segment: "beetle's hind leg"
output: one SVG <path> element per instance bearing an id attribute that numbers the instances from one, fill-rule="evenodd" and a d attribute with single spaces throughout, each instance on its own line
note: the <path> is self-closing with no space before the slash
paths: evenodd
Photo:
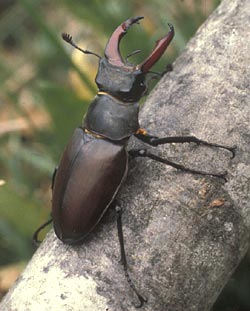
<path id="1" fill-rule="evenodd" d="M 160 138 L 156 136 L 154 136 L 148 135 L 146 131 L 142 129 L 139 129 L 135 135 L 137 138 L 146 143 L 152 146 L 156 146 L 171 143 L 195 143 L 198 145 L 203 145 L 212 147 L 221 148 L 227 150 L 232 153 L 232 158 L 234 158 L 235 154 L 236 146 L 228 146 L 215 143 L 211 143 L 197 138 L 198 137 L 192 136 L 182 136 L 164 137 Z"/>
<path id="2" fill-rule="evenodd" d="M 123 266 L 125 276 L 130 287 L 134 292 L 138 298 L 139 302 L 139 303 L 134 306 L 137 308 L 138 308 L 142 307 L 145 302 L 147 302 L 147 299 L 142 296 L 138 291 L 135 286 L 130 276 L 128 271 L 128 267 L 127 262 L 125 249 L 124 242 L 124 238 L 122 226 L 122 210 L 120 206 L 116 205 L 117 221 L 118 236 L 119 240 L 121 256 L 121 262 Z"/>
<path id="3" fill-rule="evenodd" d="M 52 175 L 51 189 L 53 190 L 55 179 L 57 173 L 58 167 L 56 167 L 55 166 L 54 171 Z"/>
<path id="4" fill-rule="evenodd" d="M 133 149 L 129 151 L 130 156 L 134 157 L 132 158 L 139 157 L 147 157 L 158 162 L 160 162 L 173 167 L 177 169 L 181 170 L 188 173 L 204 175 L 206 175 L 221 178 L 227 181 L 226 178 L 227 172 L 213 173 L 208 172 L 200 170 L 196 170 L 194 169 L 188 168 L 182 165 L 166 159 L 160 157 L 150 152 L 149 150 L 145 149 Z"/>
<path id="5" fill-rule="evenodd" d="M 43 224 L 37 228 L 32 237 L 32 243 L 37 246 L 42 242 L 38 239 L 38 237 L 39 233 L 54 220 L 52 218 L 50 219 Z M 54 184 L 55 179 L 58 168 L 59 167 L 55 167 L 54 171 L 52 175 L 51 189 L 53 190 Z"/>
<path id="6" fill-rule="evenodd" d="M 33 244 L 37 246 L 42 242 L 38 239 L 38 236 L 40 232 L 41 231 L 53 221 L 52 217 L 51 219 L 50 219 L 46 222 L 40 226 L 39 227 L 34 233 L 32 239 Z"/>

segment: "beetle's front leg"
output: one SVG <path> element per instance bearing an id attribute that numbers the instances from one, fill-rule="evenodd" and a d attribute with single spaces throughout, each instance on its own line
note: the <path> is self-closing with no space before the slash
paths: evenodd
<path id="1" fill-rule="evenodd" d="M 172 71 L 173 69 L 173 65 L 171 64 L 167 64 L 167 65 L 163 71 L 162 72 L 148 71 L 148 74 L 152 74 L 151 75 L 148 79 L 147 77 L 147 81 L 146 85 L 148 86 L 149 85 L 151 81 L 160 79 L 168 72 Z M 150 92 L 148 88 L 149 87 L 147 87 L 143 95 L 143 96 L 147 96 Z"/>
<path id="2" fill-rule="evenodd" d="M 169 64 L 167 64 L 165 68 L 162 72 L 148 71 L 148 74 L 152 74 L 152 77 L 149 79 L 159 79 L 165 75 L 167 73 L 173 71 L 173 66 L 170 62 Z"/>
<path id="3" fill-rule="evenodd" d="M 133 157 L 133 158 L 138 157 L 147 157 L 158 162 L 160 162 L 173 167 L 177 169 L 181 170 L 188 173 L 204 175 L 221 178 L 227 181 L 226 178 L 227 172 L 213 173 L 208 172 L 200 170 L 196 170 L 188 168 L 182 165 L 166 159 L 160 157 L 150 152 L 149 150 L 145 149 L 133 149 L 129 151 L 129 155 Z"/>
<path id="4" fill-rule="evenodd" d="M 220 148 L 225 149 L 232 153 L 232 158 L 234 158 L 235 154 L 236 146 L 227 146 L 219 144 L 213 143 L 208 142 L 197 138 L 198 137 L 192 136 L 182 136 L 164 137 L 160 138 L 156 136 L 152 136 L 147 134 L 146 130 L 139 129 L 135 135 L 137 138 L 148 144 L 152 146 L 156 146 L 164 144 L 173 143 L 191 143 L 191 142 L 195 143 L 199 145 L 200 144 L 207 146 Z"/>

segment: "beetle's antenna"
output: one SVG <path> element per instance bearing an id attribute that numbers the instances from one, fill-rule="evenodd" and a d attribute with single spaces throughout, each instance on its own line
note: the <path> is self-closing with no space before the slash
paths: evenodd
<path id="1" fill-rule="evenodd" d="M 85 54 L 89 54 L 94 55 L 100 59 L 102 59 L 100 58 L 102 57 L 97 54 L 88 50 L 84 50 L 82 49 L 74 43 L 73 39 L 71 35 L 66 33 L 62 33 L 62 37 L 64 41 L 65 41 L 71 45 Z"/>

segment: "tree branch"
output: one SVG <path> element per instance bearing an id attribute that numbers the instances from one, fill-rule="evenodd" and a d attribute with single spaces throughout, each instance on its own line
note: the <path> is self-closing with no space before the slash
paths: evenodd
<path id="1" fill-rule="evenodd" d="M 154 152 L 191 167 L 213 172 L 228 169 L 228 183 L 212 177 L 205 177 L 184 173 L 148 159 L 137 159 L 131 162 L 129 175 L 118 197 L 118 201 L 124 210 L 123 219 L 127 256 L 131 276 L 142 294 L 149 299 L 143 310 L 161 311 L 198 310 L 205 311 L 210 309 L 223 287 L 249 247 L 250 227 L 250 163 L 249 150 L 250 146 L 249 131 L 250 117 L 249 94 L 249 65 L 250 61 L 249 36 L 249 0 L 225 0 L 202 26 L 174 65 L 174 71 L 165 75 L 145 104 L 141 113 L 141 126 L 147 128 L 152 135 L 162 136 L 179 135 L 193 135 L 208 141 L 238 146 L 236 157 L 231 160 L 228 151 L 190 144 L 164 146 L 156 149 L 152 148 Z M 0 306 L 1 311 L 20 310 L 80 310 L 107 310 L 111 311 L 134 310 L 132 302 L 136 299 L 125 280 L 122 267 L 119 263 L 119 248 L 114 210 L 110 210 L 96 230 L 81 247 L 75 248 L 63 245 L 51 232 L 36 253 L 19 279 L 3 300 Z M 131 144 L 138 146 L 138 142 L 134 139 Z"/>

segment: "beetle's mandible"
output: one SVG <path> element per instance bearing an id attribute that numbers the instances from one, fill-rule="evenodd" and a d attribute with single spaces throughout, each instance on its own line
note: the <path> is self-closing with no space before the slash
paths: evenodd
<path id="1" fill-rule="evenodd" d="M 111 36 L 105 48 L 104 57 L 80 48 L 74 43 L 70 35 L 63 34 L 63 39 L 84 53 L 96 55 L 99 59 L 99 66 L 97 75 L 95 80 L 99 91 L 89 107 L 81 127 L 75 130 L 63 154 L 59 165 L 52 182 L 52 219 L 35 232 L 34 238 L 36 242 L 39 231 L 47 224 L 53 221 L 54 229 L 57 236 L 62 242 L 71 245 L 83 243 L 85 238 L 99 222 L 106 211 L 115 198 L 126 176 L 128 168 L 128 156 L 137 157 L 147 157 L 187 172 L 213 176 L 225 179 L 225 172 L 219 173 L 211 173 L 187 168 L 181 165 L 159 157 L 146 149 L 126 150 L 128 139 L 133 135 L 144 142 L 152 146 L 157 146 L 161 144 L 190 142 L 215 147 L 223 148 L 231 152 L 233 156 L 235 148 L 207 142 L 192 136 L 165 137 L 161 138 L 149 135 L 145 130 L 141 129 L 138 121 L 139 105 L 138 101 L 144 95 L 146 88 L 145 79 L 151 68 L 160 58 L 174 37 L 174 27 L 169 23 L 170 29 L 166 36 L 158 40 L 150 55 L 141 64 L 133 66 L 125 62 L 120 54 L 119 45 L 120 41 L 131 25 L 139 22 L 144 17 L 135 17 L 127 20 L 117 27 Z M 146 300 L 137 290 L 130 278 L 128 273 L 123 238 L 121 219 L 121 212 L 118 208 L 117 218 L 118 234 L 120 243 L 122 260 L 126 277 L 131 287 L 139 299 L 138 307 L 141 307 Z"/>

